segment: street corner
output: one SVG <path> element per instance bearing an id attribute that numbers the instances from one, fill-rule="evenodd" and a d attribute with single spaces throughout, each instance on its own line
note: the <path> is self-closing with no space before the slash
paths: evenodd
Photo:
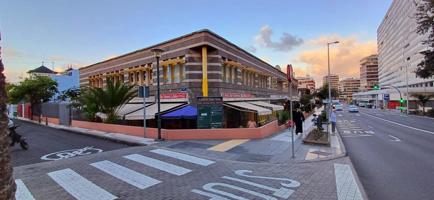
<path id="1" fill-rule="evenodd" d="M 96 195 L 104 199 L 136 199 L 144 196 L 152 196 L 152 199 L 211 199 L 215 198 L 226 199 L 256 199 L 260 198 L 271 199 L 337 199 L 340 190 L 348 194 L 355 188 L 346 189 L 348 184 L 352 180 L 342 178 L 350 175 L 347 166 L 350 161 L 346 158 L 319 162 L 305 163 L 281 164 L 254 163 L 224 160 L 218 160 L 206 158 L 192 154 L 182 153 L 172 149 L 148 147 L 133 147 L 119 150 L 52 162 L 29 165 L 14 168 L 14 175 L 18 188 L 17 197 L 27 197 L 35 199 L 57 199 L 61 197 L 67 199 L 95 199 Z"/>

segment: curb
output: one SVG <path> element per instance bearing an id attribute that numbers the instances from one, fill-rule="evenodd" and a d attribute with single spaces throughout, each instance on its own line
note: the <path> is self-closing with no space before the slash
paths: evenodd
<path id="1" fill-rule="evenodd" d="M 60 126 L 62 125 L 54 125 L 49 123 L 48 126 L 47 125 L 23 118 L 14 118 L 16 119 L 26 123 L 31 123 L 42 126 L 45 126 L 52 128 L 69 132 L 74 134 L 78 134 L 107 140 L 114 142 L 121 143 L 132 146 L 147 146 L 152 144 L 148 144 L 141 142 L 136 141 L 131 138 L 132 139 L 124 139 L 117 137 L 118 133 L 102 133 L 104 132 L 98 133 L 89 133 L 85 131 L 75 130 L 71 128 L 65 127 Z M 136 137 L 134 136 L 123 136 L 126 137 Z"/>

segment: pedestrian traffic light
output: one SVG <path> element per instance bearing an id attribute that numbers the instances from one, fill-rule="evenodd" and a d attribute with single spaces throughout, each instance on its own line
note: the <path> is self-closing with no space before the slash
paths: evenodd
<path id="1" fill-rule="evenodd" d="M 400 103 L 404 103 L 404 99 L 402 98 L 400 98 Z"/>
<path id="2" fill-rule="evenodd" d="M 375 90 L 379 90 L 381 88 L 377 85 L 374 85 L 373 88 Z"/>

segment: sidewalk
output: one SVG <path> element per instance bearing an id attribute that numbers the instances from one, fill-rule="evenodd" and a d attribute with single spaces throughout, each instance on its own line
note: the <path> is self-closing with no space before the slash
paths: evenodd
<path id="1" fill-rule="evenodd" d="M 304 130 L 304 134 L 294 135 L 294 150 L 295 158 L 291 158 L 292 150 L 292 138 L 290 129 L 286 129 L 267 138 L 262 139 L 244 140 L 200 140 L 178 141 L 168 141 L 157 145 L 161 146 L 208 157 L 220 159 L 226 159 L 247 162 L 279 163 L 298 162 L 305 162 L 337 158 L 345 156 L 346 152 L 342 144 L 339 133 L 331 135 L 331 146 L 325 146 L 303 144 L 302 140 L 314 127 L 314 123 L 312 122 L 313 116 L 310 116 L 305 120 L 303 128 Z M 321 113 L 322 108 L 316 111 L 317 114 Z"/>
<path id="2" fill-rule="evenodd" d="M 63 130 L 80 134 L 87 135 L 89 136 L 102 138 L 114 141 L 128 144 L 133 145 L 149 145 L 157 143 L 154 139 L 127 135 L 118 133 L 113 133 L 94 130 L 82 128 L 74 127 L 67 126 L 48 123 L 48 126 L 56 129 Z M 32 123 L 43 125 L 45 126 L 45 123 L 39 123 L 36 121 L 28 120 L 30 119 L 24 118 L 19 117 L 16 119 Z"/>

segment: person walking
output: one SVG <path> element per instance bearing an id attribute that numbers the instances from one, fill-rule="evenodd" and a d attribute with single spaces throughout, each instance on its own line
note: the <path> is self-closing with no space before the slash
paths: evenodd
<path id="1" fill-rule="evenodd" d="M 336 124 L 337 120 L 336 117 L 336 113 L 335 109 L 333 109 L 330 115 L 330 121 L 332 125 L 332 133 L 335 133 L 336 128 Z"/>
<path id="2" fill-rule="evenodd" d="M 303 133 L 303 123 L 305 119 L 303 114 L 299 108 L 297 110 L 293 112 L 293 120 L 295 124 L 296 128 L 296 132 L 295 130 L 296 135 L 298 135 L 298 133 Z"/>

